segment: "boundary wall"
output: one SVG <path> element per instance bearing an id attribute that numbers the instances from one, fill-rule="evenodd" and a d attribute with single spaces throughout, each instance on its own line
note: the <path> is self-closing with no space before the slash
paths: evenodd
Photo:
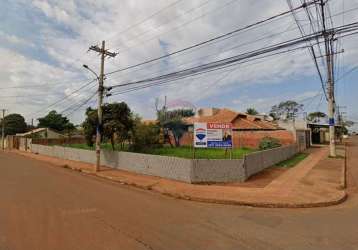
<path id="1" fill-rule="evenodd" d="M 298 153 L 298 148 L 296 144 L 264 151 L 257 152 L 247 155 L 242 159 L 187 159 L 175 157 L 164 156 L 126 152 L 122 152 L 103 150 L 101 152 L 101 164 L 109 167 L 133 172 L 141 174 L 155 176 L 191 183 L 214 183 L 237 182 L 243 182 L 251 176 L 277 163 L 287 159 Z M 50 156 L 58 158 L 95 164 L 96 158 L 94 151 L 58 146 L 48 146 L 36 144 L 31 144 L 31 152 L 37 154 Z"/>

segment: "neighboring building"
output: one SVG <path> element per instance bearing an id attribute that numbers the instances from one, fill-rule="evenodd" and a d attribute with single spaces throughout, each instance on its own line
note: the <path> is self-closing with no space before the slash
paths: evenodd
<path id="1" fill-rule="evenodd" d="M 17 134 L 16 133 L 16 137 L 37 138 L 35 139 L 59 139 L 67 137 L 49 128 L 37 128 L 25 133 Z"/>
<path id="2" fill-rule="evenodd" d="M 199 109 L 195 116 L 186 118 L 184 120 L 190 128 L 196 122 L 225 122 L 233 124 L 233 139 L 234 147 L 244 147 L 257 148 L 262 138 L 267 137 L 271 137 L 276 138 L 284 145 L 290 144 L 294 143 L 294 137 L 292 133 L 280 127 L 274 123 L 257 116 L 250 115 L 225 108 L 221 109 L 215 108 L 207 108 L 203 109 Z M 181 144 L 188 145 L 192 143 L 192 133 L 187 132 L 181 139 Z"/>
<path id="3" fill-rule="evenodd" d="M 329 133 L 329 124 L 325 123 L 308 123 L 307 126 L 311 131 L 311 136 L 313 145 L 314 144 L 327 144 L 330 142 Z M 336 138 L 334 139 L 341 139 L 341 130 L 342 126 L 338 125 L 336 125 L 335 128 L 336 135 L 335 136 Z"/>
<path id="4" fill-rule="evenodd" d="M 310 143 L 311 144 L 325 144 L 329 143 L 329 124 L 325 122 L 317 122 L 317 123 L 306 121 L 308 120 L 301 119 L 297 119 L 293 122 L 292 120 L 286 121 L 278 121 L 278 125 L 281 127 L 293 132 L 295 135 L 299 136 L 303 133 L 305 133 L 306 139 L 306 141 Z M 342 133 L 341 131 L 341 127 L 340 125 L 336 125 L 336 139 L 340 139 Z M 296 139 L 299 140 L 299 138 Z"/>

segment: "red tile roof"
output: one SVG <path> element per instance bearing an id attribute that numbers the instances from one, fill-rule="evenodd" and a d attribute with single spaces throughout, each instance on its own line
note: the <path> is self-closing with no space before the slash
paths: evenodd
<path id="1" fill-rule="evenodd" d="M 255 130 L 260 129 L 266 130 L 279 129 L 272 122 L 264 121 L 257 117 L 250 115 L 244 113 L 236 112 L 232 110 L 224 108 L 219 110 L 215 115 L 207 116 L 202 116 L 196 117 L 196 116 L 185 118 L 184 121 L 188 124 L 192 124 L 196 122 L 227 122 L 232 123 L 234 128 L 239 129 L 251 129 Z"/>

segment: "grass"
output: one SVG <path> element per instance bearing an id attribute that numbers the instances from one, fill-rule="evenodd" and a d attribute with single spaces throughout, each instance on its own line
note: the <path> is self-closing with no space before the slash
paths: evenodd
<path id="1" fill-rule="evenodd" d="M 64 145 L 64 146 L 73 148 L 89 150 L 95 150 L 95 145 L 91 147 L 86 144 L 70 144 L 68 145 Z M 112 145 L 109 143 L 105 143 L 101 144 L 101 149 L 112 150 Z M 120 145 L 116 144 L 115 145 L 115 149 L 116 151 L 120 151 L 121 150 Z"/>
<path id="2" fill-rule="evenodd" d="M 189 147 L 184 147 L 174 148 L 168 147 L 159 148 L 153 149 L 148 153 L 158 155 L 172 156 L 184 158 L 193 158 L 193 149 Z M 226 153 L 224 149 L 208 148 L 202 149 L 204 148 L 195 148 L 195 159 L 230 159 L 230 149 Z M 238 149 L 232 149 L 232 159 L 241 159 L 245 155 L 255 151 L 256 150 L 245 148 Z"/>
<path id="3" fill-rule="evenodd" d="M 151 154 L 156 155 L 171 156 L 190 159 L 193 158 L 193 149 L 188 146 L 182 146 L 180 147 L 167 147 L 148 149 L 141 153 Z M 195 148 L 195 159 L 230 159 L 230 150 L 225 151 L 225 149 L 207 148 L 206 149 L 200 148 Z M 244 148 L 238 149 L 232 149 L 232 159 L 240 159 L 244 157 L 244 155 L 248 154 L 257 150 L 254 149 Z M 72 144 L 66 146 L 79 149 L 94 150 L 94 147 L 90 147 L 85 144 Z M 120 148 L 120 145 L 115 145 L 115 151 L 129 151 L 127 147 L 123 149 Z M 102 144 L 101 147 L 103 149 L 112 150 L 111 144 Z"/>
<path id="4" fill-rule="evenodd" d="M 293 167 L 306 158 L 309 154 L 307 153 L 299 153 L 297 154 L 291 158 L 281 162 L 277 164 L 276 163 L 276 167 L 289 168 Z"/>

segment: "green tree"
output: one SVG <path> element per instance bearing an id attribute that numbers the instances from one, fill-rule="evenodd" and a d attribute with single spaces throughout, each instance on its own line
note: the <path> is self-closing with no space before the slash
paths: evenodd
<path id="1" fill-rule="evenodd" d="M 83 129 L 84 129 L 84 133 L 87 145 L 92 147 L 94 143 L 93 138 L 96 133 L 96 130 L 98 122 L 97 110 L 93 109 L 89 107 L 86 111 L 86 118 L 82 125 Z"/>
<path id="2" fill-rule="evenodd" d="M 47 115 L 43 117 L 38 119 L 39 122 L 38 127 L 43 128 L 48 128 L 56 130 L 61 132 L 65 130 L 67 128 L 74 127 L 74 125 L 73 124 L 69 122 L 68 118 L 59 113 L 58 113 L 54 110 L 52 111 L 50 111 Z"/>
<path id="3" fill-rule="evenodd" d="M 8 135 L 14 135 L 18 133 L 23 133 L 27 131 L 27 125 L 25 121 L 24 117 L 19 114 L 13 113 L 15 114 L 10 114 L 4 117 L 4 121 L 1 121 L 0 126 L 1 128 L 2 126 L 2 122 L 4 122 L 5 131 L 5 136 Z"/>
<path id="4" fill-rule="evenodd" d="M 103 132 L 105 137 L 111 141 L 112 147 L 114 151 L 115 141 L 119 143 L 123 149 L 125 141 L 130 139 L 130 132 L 133 130 L 134 122 L 133 116 L 131 111 L 127 104 L 123 102 L 119 103 L 105 104 L 103 108 Z"/>
<path id="5" fill-rule="evenodd" d="M 327 118 L 327 115 L 325 113 L 318 111 L 317 112 L 313 112 L 308 115 L 307 119 L 312 122 L 317 123 L 321 121 L 321 119 L 326 118 Z"/>
<path id="6" fill-rule="evenodd" d="M 134 118 L 132 113 L 130 109 L 126 103 L 122 102 L 120 103 L 105 104 L 102 108 L 103 112 L 102 126 L 101 130 L 103 139 L 110 140 L 113 151 L 114 149 L 115 142 L 119 142 L 123 148 L 125 141 L 131 139 L 131 137 L 134 125 Z M 97 110 L 95 109 L 88 108 L 86 112 L 86 119 L 83 124 L 86 140 L 88 145 L 93 146 L 93 138 L 96 133 L 98 122 Z"/>
<path id="7" fill-rule="evenodd" d="M 297 113 L 303 109 L 303 104 L 300 104 L 295 101 L 289 100 L 287 101 L 281 102 L 277 105 L 272 106 L 270 113 L 270 117 L 271 115 L 274 119 L 275 120 L 281 120 L 279 119 L 288 120 L 293 119 L 297 114 Z"/>
<path id="8" fill-rule="evenodd" d="M 165 131 L 164 136 L 169 136 L 169 132 L 170 130 L 174 138 L 175 144 L 176 146 L 180 146 L 180 139 L 184 134 L 187 130 L 187 125 L 183 120 L 183 118 L 192 116 L 194 115 L 194 111 L 190 109 L 180 109 L 169 111 L 168 112 L 164 106 L 162 109 L 157 111 L 157 119 L 159 123 L 159 124 L 164 130 Z"/>
<path id="9" fill-rule="evenodd" d="M 138 120 L 135 126 L 133 139 L 133 143 L 131 146 L 131 150 L 139 152 L 141 151 L 145 151 L 147 149 L 160 146 L 160 127 L 156 124 L 144 124 Z"/>
<path id="10" fill-rule="evenodd" d="M 246 111 L 247 114 L 252 115 L 257 115 L 260 113 L 254 108 L 248 108 Z"/>

